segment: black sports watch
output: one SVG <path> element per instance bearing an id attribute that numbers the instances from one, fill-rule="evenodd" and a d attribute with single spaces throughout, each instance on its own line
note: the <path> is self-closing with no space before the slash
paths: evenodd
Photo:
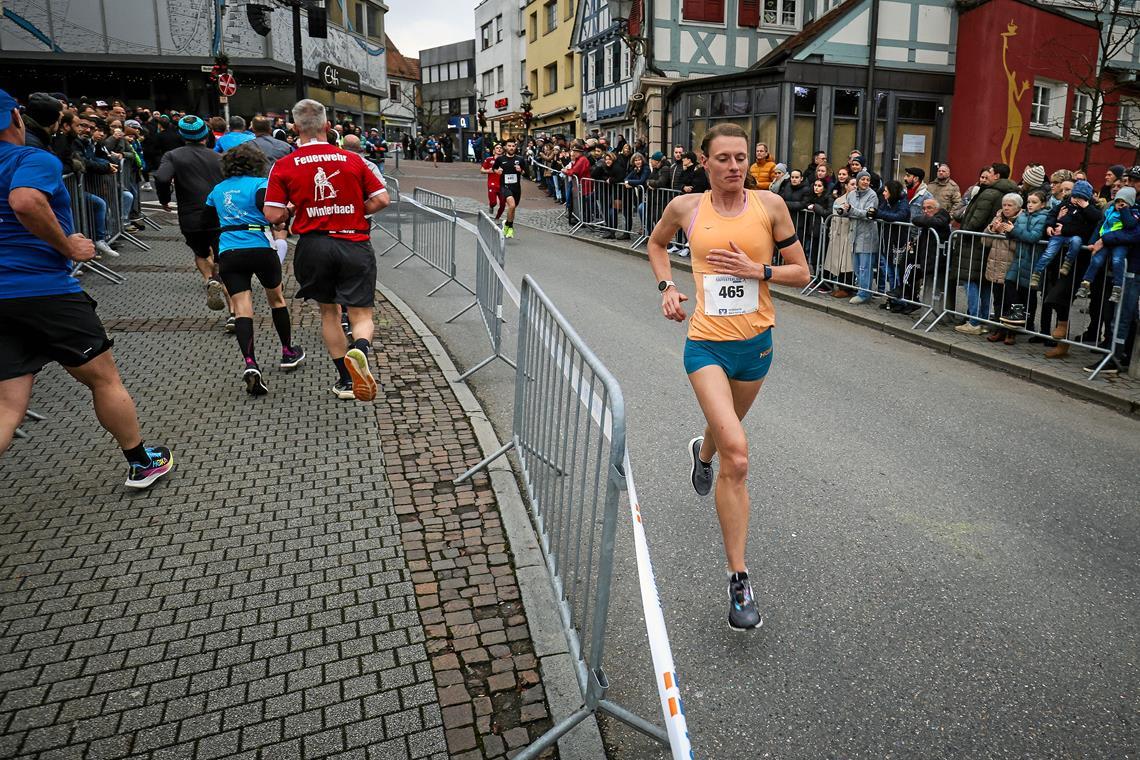
<path id="1" fill-rule="evenodd" d="M 670 280 L 663 280 L 658 283 L 658 288 L 659 292 L 664 292 L 671 286 L 676 287 L 675 283 Z"/>
<path id="2" fill-rule="evenodd" d="M 770 280 L 772 276 L 772 266 L 765 264 L 763 267 L 763 280 L 766 281 Z"/>

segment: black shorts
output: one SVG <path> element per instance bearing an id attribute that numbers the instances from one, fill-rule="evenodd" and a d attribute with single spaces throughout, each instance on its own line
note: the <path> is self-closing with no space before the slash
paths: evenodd
<path id="1" fill-rule="evenodd" d="M 517 206 L 521 198 L 521 194 L 522 188 L 521 184 L 502 184 L 500 190 L 501 196 L 505 199 L 508 197 L 513 197 Z"/>
<path id="2" fill-rule="evenodd" d="M 282 278 L 281 264 L 275 248 L 229 249 L 218 256 L 218 275 L 230 295 L 251 290 L 252 277 L 256 276 L 263 287 L 267 289 L 275 288 L 281 284 Z"/>
<path id="3" fill-rule="evenodd" d="M 217 252 L 219 237 L 218 231 L 197 231 L 193 232 L 185 231 L 183 233 L 186 243 L 193 252 L 196 257 L 205 259 L 210 258 L 213 252 Z"/>
<path id="4" fill-rule="evenodd" d="M 111 348 L 113 344 L 96 313 L 96 302 L 85 292 L 71 294 L 5 299 L 0 299 L 0 381 L 37 373 L 50 362 L 55 361 L 66 367 L 79 367 Z"/>
<path id="5" fill-rule="evenodd" d="M 350 241 L 316 233 L 307 233 L 300 236 L 294 255 L 294 274 L 299 286 L 297 296 L 326 304 L 338 304 L 354 307 L 373 307 L 376 282 L 376 264 L 373 249 L 369 241 Z"/>

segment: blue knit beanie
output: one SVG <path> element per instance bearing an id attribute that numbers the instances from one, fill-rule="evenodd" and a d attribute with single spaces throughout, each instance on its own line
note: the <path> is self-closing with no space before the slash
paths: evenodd
<path id="1" fill-rule="evenodd" d="M 1077 198 L 1082 198 L 1090 202 L 1094 196 L 1094 191 L 1090 183 L 1084 180 L 1080 180 L 1075 183 L 1070 197 Z"/>
<path id="2" fill-rule="evenodd" d="M 178 130 L 183 139 L 190 141 L 199 141 L 205 139 L 209 133 L 208 125 L 199 117 L 195 115 L 187 115 L 178 121 Z"/>

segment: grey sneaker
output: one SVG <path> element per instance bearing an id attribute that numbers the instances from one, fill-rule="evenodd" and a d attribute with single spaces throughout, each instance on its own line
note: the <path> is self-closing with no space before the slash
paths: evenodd
<path id="1" fill-rule="evenodd" d="M 728 583 L 728 591 L 730 600 L 729 617 L 729 627 L 735 631 L 746 631 L 760 628 L 763 624 L 763 620 L 756 606 L 752 589 L 747 572 L 729 574 Z"/>
<path id="2" fill-rule="evenodd" d="M 691 458 L 691 481 L 697 494 L 704 497 L 710 493 L 713 482 L 713 471 L 711 462 L 706 463 L 700 460 L 699 454 L 703 441 L 703 436 L 699 436 L 692 439 L 689 443 L 689 451 Z"/>
<path id="3" fill-rule="evenodd" d="M 1090 298 L 1091 284 L 1089 281 L 1081 281 L 1080 285 L 1075 295 L 1075 298 Z"/>
<path id="4" fill-rule="evenodd" d="M 210 310 L 217 311 L 225 309 L 224 288 L 221 282 L 217 280 L 211 279 L 206 283 L 207 301 L 207 305 Z"/>
<path id="5" fill-rule="evenodd" d="M 1109 297 L 1109 301 L 1115 303 L 1121 302 L 1122 294 L 1122 288 L 1119 286 L 1113 286 Z"/>

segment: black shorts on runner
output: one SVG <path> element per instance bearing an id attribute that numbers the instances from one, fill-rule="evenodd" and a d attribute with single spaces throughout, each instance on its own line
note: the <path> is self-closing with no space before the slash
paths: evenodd
<path id="1" fill-rule="evenodd" d="M 500 189 L 500 193 L 503 198 L 512 197 L 514 198 L 516 205 L 520 202 L 522 189 L 521 184 L 512 184 L 514 185 L 503 184 Z"/>
<path id="2" fill-rule="evenodd" d="M 370 241 L 350 241 L 316 233 L 308 233 L 300 236 L 294 255 L 294 275 L 299 287 L 297 296 L 328 304 L 339 304 L 352 307 L 373 307 L 376 282 L 376 261 Z"/>
<path id="3" fill-rule="evenodd" d="M 210 258 L 213 252 L 217 251 L 219 236 L 218 231 L 197 231 L 195 232 L 183 232 L 186 244 L 190 247 L 196 257 L 205 259 Z"/>
<path id="4" fill-rule="evenodd" d="M 78 367 L 97 357 L 113 345 L 96 313 L 96 302 L 85 292 L 59 295 L 0 299 L 0 381 L 37 373 L 53 360 L 66 367 Z"/>
<path id="5" fill-rule="evenodd" d="M 263 287 L 267 289 L 275 288 L 281 284 L 282 278 L 281 264 L 275 249 L 262 247 L 257 248 L 235 249 L 227 250 L 218 256 L 218 269 L 219 277 L 230 295 L 251 290 L 252 277 L 256 276 Z"/>

